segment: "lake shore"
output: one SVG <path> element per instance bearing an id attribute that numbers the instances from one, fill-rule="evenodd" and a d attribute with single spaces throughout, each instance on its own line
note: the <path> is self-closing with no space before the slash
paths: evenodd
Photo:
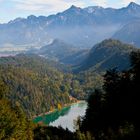
<path id="1" fill-rule="evenodd" d="M 55 109 L 54 110 L 43 113 L 42 113 L 38 115 L 35 115 L 31 118 L 34 119 L 36 118 L 39 117 L 50 114 L 60 109 L 57 108 Z M 73 106 L 71 105 L 77 104 L 83 102 L 85 102 L 85 100 L 77 100 L 74 102 L 66 104 L 63 106 L 62 107 L 60 110 L 65 108 L 66 107 Z"/>

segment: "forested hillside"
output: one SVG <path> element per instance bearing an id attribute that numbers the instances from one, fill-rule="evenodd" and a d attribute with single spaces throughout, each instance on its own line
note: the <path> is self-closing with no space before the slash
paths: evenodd
<path id="1" fill-rule="evenodd" d="M 20 54 L 16 56 L 10 57 L 6 57 L 0 58 L 0 79 L 7 85 L 10 90 L 6 97 L 11 100 L 13 105 L 19 105 L 26 113 L 30 117 L 49 111 L 69 103 L 73 102 L 70 97 L 72 96 L 77 99 L 85 99 L 97 88 L 102 89 L 103 81 L 103 75 L 107 69 L 116 68 L 121 71 L 121 70 L 125 70 L 130 68 L 130 62 L 129 55 L 133 50 L 137 50 L 133 46 L 126 44 L 121 43 L 120 41 L 110 39 L 102 42 L 98 44 L 90 50 L 87 58 L 79 65 L 75 67 L 67 67 L 63 65 L 35 55 L 27 54 L 29 55 Z M 71 70 L 76 71 L 75 75 L 71 73 Z"/>
<path id="2" fill-rule="evenodd" d="M 81 131 L 84 132 L 88 131 L 89 132 L 94 136 L 95 140 L 132 140 L 132 139 L 136 140 L 140 138 L 140 124 L 139 117 L 140 119 L 139 110 L 139 97 L 140 75 L 140 51 L 136 51 L 138 52 L 132 52 L 131 55 L 131 65 L 133 67 L 129 70 L 121 72 L 117 71 L 116 69 L 108 70 L 104 76 L 104 79 L 103 92 L 100 90 L 96 90 L 89 98 L 88 103 L 88 107 L 86 112 L 86 116 L 83 118 L 81 123 L 80 124 L 79 122 Z"/>
<path id="3" fill-rule="evenodd" d="M 70 81 L 72 82 L 74 86 L 69 88 L 76 89 L 76 83 L 71 80 L 70 76 L 64 79 L 64 75 L 59 71 L 51 68 L 43 68 L 48 65 L 43 64 L 39 66 L 36 61 L 32 62 L 34 61 L 36 56 L 26 56 L 22 55 L 14 57 L 6 58 L 1 58 L 0 71 L 0 116 L 0 139 L 5 140 L 13 139 L 20 140 L 33 140 L 31 139 L 40 140 L 98 140 L 136 140 L 140 138 L 139 132 L 140 128 L 139 117 L 139 95 L 140 73 L 139 75 L 140 67 L 140 52 L 131 52 L 131 68 L 128 70 L 122 72 L 115 69 L 108 70 L 104 76 L 104 83 L 101 90 L 99 89 L 93 90 L 93 94 L 89 97 L 88 102 L 88 106 L 85 118 L 79 118 L 75 124 L 76 132 L 73 133 L 68 130 L 65 130 L 60 127 L 58 128 L 54 127 L 42 126 L 43 125 L 38 126 L 33 124 L 27 118 L 24 113 L 28 114 L 28 116 L 42 112 L 53 107 L 57 107 L 61 100 L 62 105 L 67 102 L 70 102 L 68 91 L 66 89 L 67 82 Z M 32 63 L 32 71 L 30 67 L 27 62 L 30 60 Z M 34 67 L 34 63 L 36 63 L 38 67 Z M 20 60 L 21 65 L 17 62 Z M 51 76 L 51 79 L 47 76 Z M 77 91 L 77 95 L 80 95 Z"/>
<path id="4" fill-rule="evenodd" d="M 125 70 L 129 68 L 130 66 L 130 58 L 129 56 L 132 51 L 137 50 L 134 46 L 121 42 L 118 40 L 110 39 L 106 39 L 108 40 L 105 40 L 100 43 L 99 43 L 92 48 L 87 55 L 87 57 L 78 67 L 74 69 L 76 72 L 83 71 L 91 70 L 92 71 L 99 72 L 97 73 L 102 72 L 112 68 L 118 68 L 118 70 Z"/>
<path id="5" fill-rule="evenodd" d="M 71 95 L 76 98 L 80 99 L 84 98 L 84 94 L 82 89 L 80 89 L 79 85 L 73 84 L 79 82 L 73 79 L 73 75 L 69 74 L 65 74 L 53 67 L 44 59 L 34 55 L 29 56 L 27 55 L 19 55 L 14 57 L 10 57 L 0 58 L 0 79 L 8 86 L 9 90 L 8 94 L 6 94 L 6 97 L 11 100 L 12 104 L 20 106 L 26 113 L 29 117 L 31 117 L 38 114 L 52 110 L 58 107 L 59 106 L 63 106 L 66 104 L 73 102 L 70 98 Z"/>
<path id="6" fill-rule="evenodd" d="M 8 85 L 7 87 L 0 77 L 0 140 L 8 140 L 12 139 L 21 140 L 33 140 L 33 126 L 31 122 L 31 121 L 28 120 L 23 111 L 18 105 L 13 106 L 10 101 L 7 100 L 6 97 L 5 97 L 9 90 Z"/>
<path id="7" fill-rule="evenodd" d="M 69 132 L 68 130 L 64 130 L 61 128 L 43 127 L 39 127 L 35 129 L 35 139 L 44 139 L 70 140 L 125 140 L 138 140 L 140 137 L 139 131 L 140 133 L 139 108 L 140 103 L 139 100 L 139 96 L 140 76 L 140 53 L 139 51 L 131 53 L 131 69 L 126 71 L 121 72 L 116 70 L 117 69 L 108 70 L 104 76 L 104 80 L 103 91 L 99 90 L 95 90 L 91 95 L 88 100 L 88 106 L 85 117 L 77 119 L 77 131 L 74 133 Z"/>

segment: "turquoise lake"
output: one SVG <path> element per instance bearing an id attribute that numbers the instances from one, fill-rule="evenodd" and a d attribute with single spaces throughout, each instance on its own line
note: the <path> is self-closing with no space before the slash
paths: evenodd
<path id="1" fill-rule="evenodd" d="M 67 107 L 62 108 L 64 109 L 58 110 L 57 110 L 49 114 L 42 116 L 40 116 L 34 119 L 33 122 L 38 123 L 38 122 L 42 122 L 44 124 L 52 126 L 56 126 L 56 127 L 60 126 L 64 128 L 68 128 L 70 131 L 74 131 L 74 120 L 76 120 L 78 116 L 84 116 L 86 111 L 87 105 L 87 103 L 83 101 L 84 102 L 80 102 Z"/>

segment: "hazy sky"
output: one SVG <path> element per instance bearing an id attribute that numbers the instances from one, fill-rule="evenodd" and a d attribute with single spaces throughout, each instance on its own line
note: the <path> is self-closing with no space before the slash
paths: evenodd
<path id="1" fill-rule="evenodd" d="M 81 7 L 94 6 L 96 5 L 106 7 L 114 7 L 116 8 L 125 6 L 132 1 L 137 3 L 140 4 L 140 0 L 0 0 L 0 23 L 7 22 L 12 19 L 19 17 L 26 17 L 29 15 L 48 15 L 63 11 L 73 5 Z"/>

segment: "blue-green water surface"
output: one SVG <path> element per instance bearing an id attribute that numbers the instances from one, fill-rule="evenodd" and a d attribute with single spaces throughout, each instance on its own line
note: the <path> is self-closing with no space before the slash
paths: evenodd
<path id="1" fill-rule="evenodd" d="M 42 122 L 44 124 L 52 126 L 56 126 L 56 127 L 60 126 L 64 128 L 68 128 L 69 130 L 74 131 L 74 120 L 76 120 L 78 116 L 84 116 L 85 114 L 86 109 L 87 107 L 87 103 L 83 101 L 84 102 L 80 102 L 67 107 L 62 108 L 64 109 L 58 110 L 57 110 L 49 114 L 37 117 L 33 120 L 33 122 L 38 123 L 38 122 Z"/>

